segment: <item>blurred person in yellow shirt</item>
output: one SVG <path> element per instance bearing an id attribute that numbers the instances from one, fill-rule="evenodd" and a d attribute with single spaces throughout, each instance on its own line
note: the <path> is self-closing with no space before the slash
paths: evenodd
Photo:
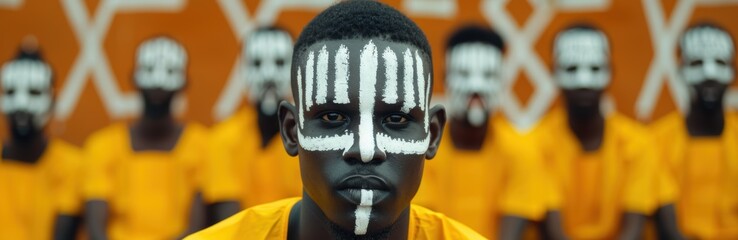
<path id="1" fill-rule="evenodd" d="M 143 107 L 142 115 L 130 124 L 117 123 L 100 130 L 90 136 L 85 146 L 86 159 L 84 170 L 83 194 L 86 201 L 86 220 L 90 239 L 172 239 L 197 230 L 204 225 L 204 209 L 199 193 L 202 163 L 206 156 L 207 133 L 203 126 L 192 123 L 182 124 L 174 118 L 172 112 L 172 100 L 187 84 L 187 54 L 183 46 L 170 37 L 154 37 L 143 42 L 138 48 L 133 76 L 136 88 L 141 92 Z"/>
<path id="2" fill-rule="evenodd" d="M 210 143 L 210 155 L 204 176 L 203 196 L 211 211 L 211 223 L 218 222 L 239 211 L 239 206 L 245 208 L 289 197 L 301 196 L 302 188 L 299 176 L 299 163 L 284 152 L 279 133 L 277 109 L 280 102 L 291 98 L 289 81 L 293 42 L 291 37 L 287 31 L 276 27 L 263 27 L 255 30 L 243 42 L 243 65 L 244 79 L 248 84 L 248 99 L 251 105 L 243 108 L 233 116 L 213 128 Z"/>
<path id="3" fill-rule="evenodd" d="M 53 107 L 53 73 L 51 67 L 42 60 L 34 39 L 27 38 L 22 49 L 16 58 L 3 65 L 0 74 L 0 83 L 2 87 L 1 106 L 9 127 L 10 138 L 3 142 L 0 164 L 0 239 L 24 240 L 29 239 L 75 239 L 80 221 L 80 199 L 78 184 L 79 166 L 81 155 L 77 148 L 61 140 L 48 137 L 44 131 L 50 118 Z"/>
<path id="4" fill-rule="evenodd" d="M 672 202 L 676 199 L 676 204 L 670 207 L 675 208 L 679 226 L 684 234 L 689 238 L 700 239 L 738 239 L 738 123 L 735 111 L 725 110 L 724 101 L 725 92 L 734 80 L 735 68 L 735 51 L 733 39 L 728 32 L 713 24 L 706 23 L 695 25 L 687 29 L 680 39 L 681 64 L 679 77 L 689 87 L 690 97 L 689 108 L 684 116 L 676 112 L 668 115 L 654 123 L 652 127 L 663 156 L 667 175 L 660 188 L 661 201 Z"/>
<path id="5" fill-rule="evenodd" d="M 448 123 L 437 157 L 426 165 L 423 182 L 413 202 L 440 212 L 469 226 L 489 239 L 520 239 L 528 222 L 542 220 L 547 209 L 545 192 L 540 190 L 547 188 L 541 159 L 532 150 L 534 140 L 520 134 L 504 117 L 497 114 L 496 110 L 501 92 L 505 87 L 502 80 L 504 41 L 495 31 L 487 27 L 471 25 L 462 27 L 452 34 L 447 43 L 446 93 L 448 105 Z"/>
<path id="6" fill-rule="evenodd" d="M 572 25 L 557 34 L 554 44 L 554 74 L 556 82 L 562 90 L 565 106 L 556 108 L 543 118 L 537 129 L 549 173 L 560 192 L 560 198 L 550 207 L 561 210 L 560 219 L 552 218 L 546 220 L 562 222 L 566 235 L 573 239 L 640 239 L 646 220 L 657 209 L 658 154 L 648 129 L 637 122 L 613 110 L 606 110 L 601 107 L 602 95 L 612 79 L 612 66 L 610 60 L 610 48 L 607 37 L 601 30 L 586 24 Z"/>
<path id="7" fill-rule="evenodd" d="M 305 27 L 296 44 L 293 58 L 291 82 L 296 106 L 284 100 L 279 109 L 280 131 L 284 147 L 289 155 L 298 156 L 304 189 L 302 198 L 290 198 L 250 208 L 187 238 L 192 240 L 209 239 L 486 239 L 469 228 L 440 214 L 410 203 L 420 184 L 425 160 L 434 157 L 440 141 L 445 121 L 445 112 L 442 106 L 430 107 L 432 85 L 430 47 L 421 29 L 400 12 L 382 3 L 371 1 L 342 1 L 322 12 Z"/>

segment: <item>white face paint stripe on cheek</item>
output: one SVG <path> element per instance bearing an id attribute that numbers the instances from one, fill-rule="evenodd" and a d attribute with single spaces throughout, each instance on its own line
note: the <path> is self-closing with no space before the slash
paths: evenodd
<path id="1" fill-rule="evenodd" d="M 328 151 L 343 150 L 344 153 L 353 146 L 354 139 L 354 134 L 347 131 L 343 134 L 338 134 L 331 136 L 327 136 L 309 137 L 304 136 L 301 131 L 297 131 L 298 135 L 298 140 L 302 148 L 309 151 Z"/>
<path id="2" fill-rule="evenodd" d="M 424 79 L 424 75 L 423 62 L 417 50 L 415 52 L 415 57 L 417 69 L 417 76 L 418 94 L 419 98 L 418 105 L 421 109 L 421 110 L 425 110 L 425 84 L 423 83 Z"/>
<path id="3" fill-rule="evenodd" d="M 415 107 L 415 101 L 414 99 L 415 93 L 413 85 L 414 79 L 414 73 L 413 58 L 410 49 L 407 49 L 404 53 L 404 80 L 403 78 L 404 84 L 404 95 L 402 111 L 408 113 L 411 109 Z"/>
<path id="4" fill-rule="evenodd" d="M 423 104 L 426 106 L 425 109 L 425 114 L 424 124 L 425 132 L 428 133 L 429 127 L 429 111 L 430 111 L 429 107 L 431 88 L 431 73 L 428 73 L 428 77 L 426 83 L 426 90 L 425 92 L 426 100 Z"/>
<path id="5" fill-rule="evenodd" d="M 363 162 L 368 162 L 372 160 L 375 150 L 374 127 L 373 118 L 374 104 L 376 93 L 376 83 L 378 59 L 377 48 L 371 40 L 366 44 L 361 52 L 360 61 L 360 75 L 359 104 L 360 115 L 358 136 L 359 138 L 359 146 L 361 158 Z"/>
<path id="6" fill-rule="evenodd" d="M 322 104 L 326 103 L 327 99 L 328 83 L 327 84 L 328 70 L 328 64 L 329 54 L 325 45 L 320 51 L 318 56 L 317 65 L 317 69 L 316 79 L 317 83 L 316 98 L 316 104 Z"/>
<path id="7" fill-rule="evenodd" d="M 397 69 L 398 65 L 397 58 L 396 54 L 388 46 L 384 51 L 382 56 L 385 64 L 385 69 L 386 85 L 383 92 L 383 102 L 390 104 L 395 104 L 398 98 L 397 91 Z"/>
<path id="8" fill-rule="evenodd" d="M 335 96 L 334 103 L 339 104 L 346 104 L 350 103 L 348 96 L 349 62 L 349 53 L 347 47 L 344 45 L 340 45 L 340 46 L 336 53 L 335 58 Z"/>
<path id="9" fill-rule="evenodd" d="M 365 235 L 368 227 L 371 210 L 373 203 L 373 191 L 364 189 L 361 189 L 361 201 L 356 210 L 355 211 L 355 218 L 356 216 L 355 225 L 355 235 Z"/>
<path id="10" fill-rule="evenodd" d="M 313 78 L 315 74 L 314 73 L 314 53 L 315 52 L 311 51 L 308 56 L 307 65 L 306 64 L 305 83 L 305 94 L 304 98 L 306 111 L 309 111 L 313 104 Z"/>
<path id="11" fill-rule="evenodd" d="M 415 154 L 413 155 L 423 154 L 427 151 L 429 144 L 429 139 L 430 135 L 426 135 L 425 139 L 421 140 L 408 140 L 397 138 L 393 138 L 383 133 L 378 133 L 376 137 L 379 149 L 387 153 L 398 154 L 407 154 L 405 155 Z"/>

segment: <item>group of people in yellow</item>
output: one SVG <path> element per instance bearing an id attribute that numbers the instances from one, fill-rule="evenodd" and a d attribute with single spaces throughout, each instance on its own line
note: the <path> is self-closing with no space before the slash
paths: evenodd
<path id="1" fill-rule="evenodd" d="M 641 239 L 647 226 L 653 226 L 658 239 L 738 239 L 738 116 L 724 107 L 724 94 L 735 78 L 735 51 L 732 36 L 718 26 L 709 23 L 693 25 L 684 32 L 679 43 L 680 79 L 691 91 L 688 111 L 669 115 L 646 126 L 600 104 L 612 78 L 611 49 L 606 33 L 588 24 L 575 24 L 560 31 L 554 40 L 552 73 L 564 100 L 527 132 L 520 132 L 498 111 L 500 96 L 507 87 L 503 81 L 505 42 L 492 28 L 474 25 L 462 26 L 448 38 L 444 82 L 447 107 L 430 105 L 434 80 L 430 46 L 421 29 L 399 11 L 376 1 L 353 0 L 337 3 L 319 14 L 305 27 L 295 43 L 287 31 L 274 27 L 257 28 L 245 39 L 242 53 L 244 78 L 248 86 L 249 105 L 210 129 L 196 123 L 182 123 L 172 115 L 172 100 L 187 86 L 187 50 L 178 41 L 164 36 L 148 39 L 137 48 L 133 80 L 144 101 L 140 117 L 130 122 L 113 124 L 90 135 L 82 150 L 44 133 L 54 103 L 53 72 L 31 40 L 25 42 L 17 56 L 1 67 L 2 107 L 10 133 L 3 145 L 0 161 L 0 239 L 517 239 Z"/>

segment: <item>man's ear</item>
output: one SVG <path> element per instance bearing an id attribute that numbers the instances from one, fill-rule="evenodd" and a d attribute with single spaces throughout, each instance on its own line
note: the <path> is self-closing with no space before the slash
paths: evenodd
<path id="1" fill-rule="evenodd" d="M 428 115 L 430 119 L 429 124 L 430 144 L 426 153 L 426 159 L 430 159 L 434 158 L 439 148 L 443 133 L 446 121 L 446 115 L 444 107 L 440 105 L 435 105 L 430 111 Z"/>
<path id="2" fill-rule="evenodd" d="M 298 145 L 297 130 L 296 113 L 297 111 L 295 106 L 291 104 L 287 101 L 282 101 L 279 106 L 278 113 L 280 134 L 286 151 L 289 155 L 294 157 L 298 155 Z"/>

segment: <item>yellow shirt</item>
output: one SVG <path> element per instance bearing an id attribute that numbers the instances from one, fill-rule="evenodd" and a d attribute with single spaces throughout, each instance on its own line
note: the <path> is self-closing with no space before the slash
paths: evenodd
<path id="1" fill-rule="evenodd" d="M 730 112 L 726 114 L 725 128 L 721 137 L 689 137 L 683 117 L 677 113 L 673 113 L 654 123 L 653 130 L 659 142 L 668 174 L 674 184 L 670 184 L 666 181 L 662 182 L 661 191 L 662 198 L 667 201 L 675 198 L 678 221 L 682 231 L 686 236 L 701 239 L 738 239 L 738 135 L 737 119 L 736 113 Z"/>
<path id="2" fill-rule="evenodd" d="M 545 117 L 536 130 L 542 146 L 543 155 L 547 162 L 547 168 L 562 198 L 558 204 L 554 202 L 553 208 L 559 208 L 562 213 L 564 230 L 571 239 L 610 239 L 617 236 L 623 213 L 628 212 L 649 215 L 657 208 L 658 195 L 656 194 L 658 179 L 658 155 L 651 136 L 647 129 L 635 121 L 616 113 L 606 116 L 603 142 L 599 149 L 593 152 L 584 152 L 580 143 L 570 130 L 565 109 L 557 107 Z"/>
<path id="3" fill-rule="evenodd" d="M 276 239 L 280 240 L 287 239 L 289 217 L 291 208 L 302 198 L 289 198 L 247 209 L 211 227 L 184 238 L 188 240 L 205 240 L 248 239 Z M 443 215 L 419 206 L 411 205 L 408 235 L 408 239 L 486 239 L 467 227 Z"/>
<path id="4" fill-rule="evenodd" d="M 144 151 L 136 152 L 132 150 L 128 126 L 124 124 L 115 124 L 92 134 L 85 147 L 87 160 L 84 171 L 85 177 L 83 193 L 86 200 L 104 200 L 109 204 L 108 235 L 111 239 L 171 239 L 183 233 L 189 220 L 189 212 L 193 198 L 199 187 L 201 165 L 206 156 L 206 145 L 208 138 L 205 127 L 195 124 L 187 124 L 184 129 L 175 147 L 171 152 L 155 151 Z"/>
<path id="5" fill-rule="evenodd" d="M 12 161 L 4 159 L 0 160 L 0 239 L 12 239 L 16 240 L 33 239 L 52 239 L 55 217 L 60 214 L 75 216 L 80 214 L 80 198 L 78 186 L 78 171 L 81 155 L 77 148 L 60 140 L 51 140 L 40 160 L 34 164 Z"/>
<path id="6" fill-rule="evenodd" d="M 214 127 L 212 131 L 210 145 L 210 158 L 206 165 L 203 190 L 205 201 L 209 203 L 232 200 L 239 200 L 242 208 L 246 208 L 257 205 L 285 198 L 301 196 L 302 190 L 298 159 L 289 156 L 284 149 L 281 138 L 278 134 L 273 137 L 265 148 L 261 148 L 261 137 L 258 129 L 257 114 L 253 109 L 248 107 L 241 110 L 230 118 Z"/>
<path id="7" fill-rule="evenodd" d="M 485 141 L 479 151 L 457 149 L 453 144 L 447 127 L 437 155 L 433 160 L 426 161 L 421 187 L 412 202 L 442 213 L 470 227 L 490 239 L 496 238 L 499 220 L 502 215 L 510 215 L 538 221 L 545 215 L 547 207 L 545 192 L 547 182 L 543 177 L 543 162 L 533 149 L 533 141 L 529 137 L 520 134 L 502 117 L 496 117 L 491 120 Z"/>

